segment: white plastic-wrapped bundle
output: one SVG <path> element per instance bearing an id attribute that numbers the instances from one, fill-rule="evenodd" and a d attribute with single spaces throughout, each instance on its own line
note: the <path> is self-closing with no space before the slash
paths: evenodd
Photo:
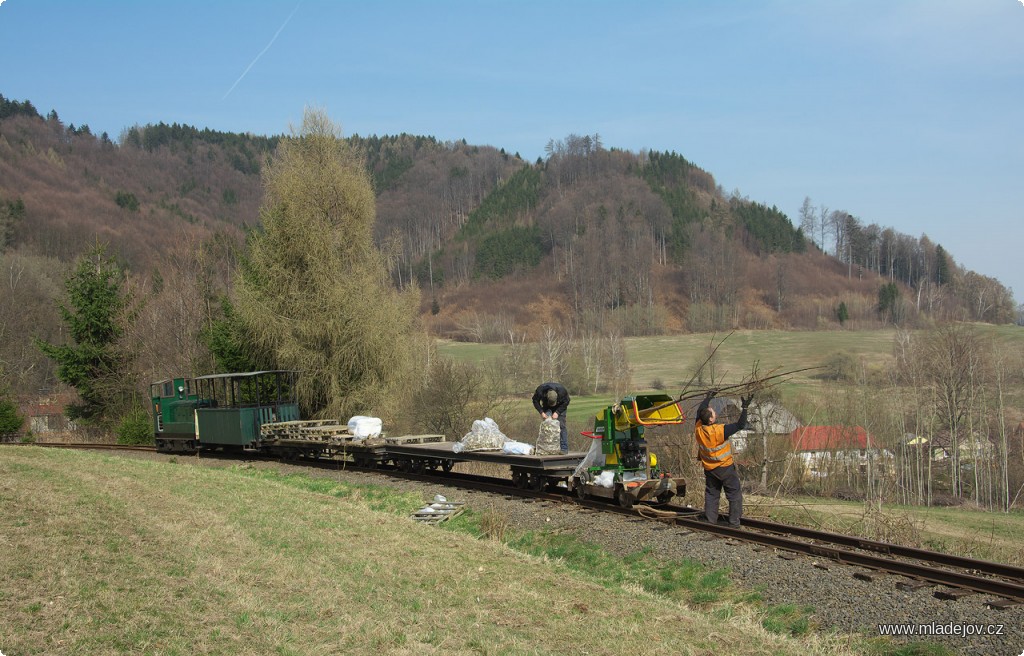
<path id="1" fill-rule="evenodd" d="M 560 423 L 557 419 L 546 418 L 540 424 L 536 448 L 537 455 L 554 454 L 559 454 L 561 451 L 560 443 L 561 427 Z"/>
<path id="2" fill-rule="evenodd" d="M 585 457 L 580 463 L 575 470 L 573 476 L 576 477 L 584 478 L 584 475 L 590 467 L 600 466 L 605 464 L 605 456 L 602 452 L 602 439 L 593 439 Z"/>
<path id="3" fill-rule="evenodd" d="M 475 420 L 470 431 L 460 441 L 462 445 L 461 451 L 501 450 L 508 438 L 502 433 L 494 420 L 488 417 L 483 420 Z"/>
<path id="4" fill-rule="evenodd" d="M 531 444 L 511 440 L 508 440 L 503 444 L 502 449 L 503 453 L 511 455 L 532 455 L 534 448 Z"/>
<path id="5" fill-rule="evenodd" d="M 348 427 L 355 440 L 360 440 L 380 435 L 382 431 L 382 420 L 376 417 L 360 416 L 353 416 L 348 422 Z"/>

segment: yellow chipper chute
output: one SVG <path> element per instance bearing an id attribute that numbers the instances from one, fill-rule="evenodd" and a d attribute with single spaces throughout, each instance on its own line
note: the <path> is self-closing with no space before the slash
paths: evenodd
<path id="1" fill-rule="evenodd" d="M 589 453 L 574 474 L 574 487 L 580 499 L 591 496 L 614 499 L 623 507 L 627 508 L 639 501 L 653 500 L 663 504 L 674 496 L 685 494 L 685 482 L 680 483 L 658 467 L 656 455 L 648 452 L 644 434 L 646 427 L 684 423 L 686 417 L 676 400 L 665 394 L 627 396 L 619 403 L 606 408 L 595 416 L 594 433 L 583 433 L 595 440 Z"/>

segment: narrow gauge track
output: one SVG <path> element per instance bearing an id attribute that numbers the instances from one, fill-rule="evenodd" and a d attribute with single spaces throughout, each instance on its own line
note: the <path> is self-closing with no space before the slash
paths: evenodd
<path id="1" fill-rule="evenodd" d="M 505 495 L 562 503 L 571 503 L 593 511 L 623 514 L 695 531 L 700 531 L 784 550 L 828 559 L 840 564 L 858 566 L 877 571 L 899 575 L 920 581 L 1001 597 L 1004 601 L 995 600 L 988 602 L 991 607 L 1002 607 L 1024 602 L 1024 569 L 1004 564 L 966 558 L 914 548 L 761 520 L 744 518 L 744 528 L 733 528 L 726 525 L 710 524 L 697 518 L 698 510 L 674 506 L 654 507 L 641 505 L 628 510 L 602 501 L 577 499 L 567 491 L 548 492 L 518 489 L 503 479 L 455 473 L 444 475 L 402 473 L 396 470 L 352 468 L 361 471 L 374 471 L 402 478 Z M 873 552 L 854 551 L 849 548 Z"/>
<path id="2" fill-rule="evenodd" d="M 877 571 L 904 576 L 920 581 L 997 596 L 1008 601 L 992 601 L 987 604 L 996 608 L 1024 602 L 1024 570 L 1012 566 L 866 540 L 853 536 L 835 534 L 744 518 L 744 528 L 735 528 L 719 524 L 710 524 L 692 517 L 676 517 L 675 523 L 690 529 L 704 531 L 727 537 L 830 560 L 839 564 L 854 565 Z M 850 550 L 847 546 L 870 550 L 878 553 L 868 553 Z M 888 545 L 888 550 L 878 549 L 878 545 Z M 814 533 L 813 541 L 808 541 L 809 533 Z"/>
<path id="3" fill-rule="evenodd" d="M 133 451 L 156 452 L 156 446 L 134 445 L 125 445 L 101 443 L 68 443 L 46 442 L 30 442 L 26 443 L 17 443 L 17 446 L 34 446 L 48 448 L 61 448 L 77 450 L 102 450 Z"/>
<path id="4" fill-rule="evenodd" d="M 439 475 L 401 472 L 396 469 L 352 467 L 346 464 L 345 468 L 356 471 L 375 472 L 400 478 L 492 493 L 580 506 L 592 511 L 616 513 L 663 523 L 685 529 L 704 532 L 793 552 L 829 559 L 839 564 L 858 566 L 877 571 L 908 577 L 914 580 L 997 596 L 1003 599 L 987 602 L 992 607 L 1004 607 L 1024 602 L 1024 568 L 988 561 L 972 559 L 936 552 L 751 518 L 744 518 L 744 527 L 739 529 L 719 524 L 710 524 L 697 518 L 699 510 L 671 505 L 660 507 L 642 506 L 626 509 L 602 501 L 577 499 L 567 491 L 534 491 L 517 488 L 504 479 L 458 473 Z M 338 469 L 338 463 L 325 463 L 323 468 Z"/>
<path id="5" fill-rule="evenodd" d="M 394 467 L 358 467 L 346 461 L 301 459 L 289 460 L 251 454 L 216 453 L 203 455 L 217 459 L 236 459 L 270 461 L 302 465 L 325 470 L 347 470 L 371 473 L 464 489 L 579 506 L 591 511 L 616 513 L 663 523 L 683 529 L 710 533 L 729 538 L 830 560 L 839 564 L 858 566 L 877 571 L 904 576 L 919 581 L 1002 597 L 1004 601 L 989 601 L 989 606 L 1002 607 L 1024 602 L 1024 568 L 952 555 L 753 518 L 744 518 L 743 529 L 720 524 L 712 524 L 697 518 L 699 510 L 671 505 L 659 507 L 642 506 L 626 509 L 602 501 L 577 499 L 567 491 L 535 491 L 517 488 L 509 480 L 462 473 L 435 474 L 403 472 Z M 89 450 L 156 451 L 156 447 L 100 444 L 36 443 L 32 446 Z"/>

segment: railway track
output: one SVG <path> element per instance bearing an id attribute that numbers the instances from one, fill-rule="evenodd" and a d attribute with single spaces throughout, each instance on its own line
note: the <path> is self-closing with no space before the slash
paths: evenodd
<path id="1" fill-rule="evenodd" d="M 1024 602 L 1024 568 L 850 536 L 745 517 L 742 529 L 722 524 L 711 524 L 698 518 L 699 510 L 675 506 L 654 507 L 641 505 L 628 510 L 602 501 L 577 499 L 566 490 L 538 492 L 518 489 L 505 480 L 454 473 L 442 476 L 366 469 L 401 478 L 556 503 L 573 504 L 593 511 L 622 514 L 669 525 L 681 530 L 711 533 L 722 537 L 774 548 L 789 554 L 803 554 L 838 565 L 845 565 L 908 578 L 906 586 L 913 588 L 931 584 L 945 587 L 934 592 L 935 596 L 946 599 L 958 599 L 964 590 L 998 597 L 985 603 L 994 608 L 1004 608 Z M 872 581 L 872 575 L 858 570 L 853 576 Z M 821 568 L 827 569 L 829 565 L 821 562 Z"/>
<path id="2" fill-rule="evenodd" d="M 998 598 L 985 603 L 992 608 L 1004 608 L 1024 602 L 1024 568 L 834 533 L 753 518 L 744 518 L 742 529 L 722 524 L 711 524 L 698 518 L 699 510 L 671 505 L 660 507 L 642 506 L 626 509 L 601 501 L 577 499 L 566 490 L 534 491 L 517 488 L 508 480 L 455 472 L 444 474 L 402 472 L 394 468 L 358 467 L 346 462 L 323 460 L 282 461 L 327 470 L 348 470 L 379 474 L 396 478 L 528 499 L 575 505 L 596 512 L 616 513 L 667 525 L 686 532 L 703 532 L 776 549 L 785 554 L 802 554 L 818 559 L 820 568 L 826 569 L 832 564 L 858 567 L 877 573 L 893 574 L 907 578 L 906 586 L 913 588 L 925 585 L 943 586 L 934 593 L 939 598 L 956 599 L 966 591 L 993 595 Z M 33 446 L 87 450 L 138 451 L 156 452 L 155 447 L 100 444 L 37 443 Z M 241 454 L 237 455 L 217 454 L 218 458 L 237 458 L 280 461 L 276 458 Z M 858 571 L 853 575 L 871 581 L 872 574 Z"/>
<path id="3" fill-rule="evenodd" d="M 99 450 L 156 452 L 156 446 L 136 445 L 125 445 L 98 443 L 67 443 L 45 442 L 37 442 L 33 443 L 21 443 L 18 445 L 27 446 L 34 446 L 46 448 L 60 448 L 76 450 Z"/>

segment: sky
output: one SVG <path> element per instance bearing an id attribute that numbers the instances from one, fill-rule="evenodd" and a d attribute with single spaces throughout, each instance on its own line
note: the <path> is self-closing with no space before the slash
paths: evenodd
<path id="1" fill-rule="evenodd" d="M 784 211 L 797 226 L 805 197 L 816 207 L 847 211 L 859 219 L 941 244 L 962 266 L 999 280 L 1024 302 L 1024 267 L 1019 252 L 1024 242 L 1024 0 L 607 0 L 337 0 L 136 0 L 0 0 L 0 94 L 11 100 L 30 100 L 43 115 L 55 109 L 62 120 L 117 139 L 126 127 L 163 121 L 233 132 L 287 135 L 309 106 L 324 109 L 346 135 L 418 134 L 502 148 L 534 162 L 550 139 L 599 134 L 605 147 L 634 151 L 675 151 L 713 175 L 723 189 Z"/>

